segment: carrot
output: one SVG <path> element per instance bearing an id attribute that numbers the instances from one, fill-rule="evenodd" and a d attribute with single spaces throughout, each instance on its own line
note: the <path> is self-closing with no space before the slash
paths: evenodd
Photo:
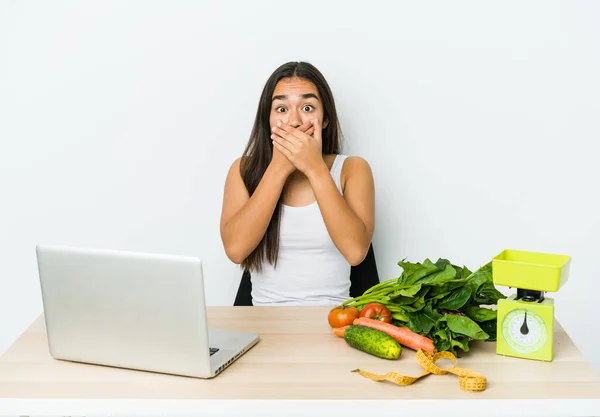
<path id="1" fill-rule="evenodd" d="M 348 325 L 345 326 L 337 328 L 333 328 L 333 333 L 338 336 L 340 337 L 344 337 L 344 334 L 345 330 L 350 326 Z"/>
<path id="2" fill-rule="evenodd" d="M 399 327 L 392 324 L 364 317 L 354 319 L 353 325 L 361 325 L 373 328 L 385 332 L 402 345 L 418 351 L 419 348 L 423 349 L 432 355 L 436 352 L 432 340 L 428 338 L 413 332 L 409 329 L 405 327 Z"/>

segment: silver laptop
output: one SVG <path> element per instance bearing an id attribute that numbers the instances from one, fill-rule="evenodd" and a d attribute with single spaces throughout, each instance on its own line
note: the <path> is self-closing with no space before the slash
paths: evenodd
<path id="1" fill-rule="evenodd" d="M 260 340 L 257 334 L 208 328 L 207 323 L 202 264 L 199 258 L 189 257 L 37 245 L 36 251 L 50 354 L 56 359 L 178 375 L 202 378 L 212 378 L 221 372 Z"/>

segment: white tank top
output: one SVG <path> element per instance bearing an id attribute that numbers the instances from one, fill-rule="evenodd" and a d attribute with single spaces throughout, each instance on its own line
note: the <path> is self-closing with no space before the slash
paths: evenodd
<path id="1" fill-rule="evenodd" d="M 334 244 L 327 230 L 317 202 L 301 207 L 282 206 L 280 226 L 280 244 L 276 268 L 264 261 L 261 272 L 255 271 L 251 272 L 253 306 L 272 305 L 318 305 L 335 306 L 349 298 L 350 280 L 350 265 Z M 342 168 L 346 155 L 336 155 L 330 173 L 340 193 L 343 194 L 340 180 Z"/>

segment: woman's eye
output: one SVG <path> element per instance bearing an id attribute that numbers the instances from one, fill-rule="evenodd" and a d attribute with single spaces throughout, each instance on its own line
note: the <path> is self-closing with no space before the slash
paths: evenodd
<path id="1" fill-rule="evenodd" d="M 278 107 L 276 110 L 276 112 L 282 113 L 281 112 L 285 111 L 285 108 L 283 107 Z"/>
<path id="2" fill-rule="evenodd" d="M 310 111 L 314 108 L 313 107 L 309 105 L 306 105 L 303 107 L 304 111 L 310 112 L 308 111 Z"/>

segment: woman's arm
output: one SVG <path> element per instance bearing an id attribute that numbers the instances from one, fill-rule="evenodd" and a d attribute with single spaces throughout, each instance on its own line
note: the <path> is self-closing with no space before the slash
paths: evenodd
<path id="1" fill-rule="evenodd" d="M 374 184 L 372 172 L 369 165 L 364 159 L 356 157 L 348 157 L 343 166 L 343 177 L 345 177 L 344 196 L 340 194 L 325 163 L 319 168 L 307 172 L 307 176 L 311 184 L 327 229 L 335 245 L 350 264 L 354 266 L 360 264 L 365 258 L 372 240 L 374 229 L 374 214 L 375 210 L 374 197 Z"/>
<path id="2" fill-rule="evenodd" d="M 266 231 L 288 176 L 294 168 L 278 151 L 274 150 L 274 159 L 268 167 L 253 195 L 250 197 L 240 173 L 240 159 L 236 160 L 231 167 L 226 180 L 220 226 L 220 232 L 225 251 L 229 259 L 239 265 L 259 244 Z"/>

